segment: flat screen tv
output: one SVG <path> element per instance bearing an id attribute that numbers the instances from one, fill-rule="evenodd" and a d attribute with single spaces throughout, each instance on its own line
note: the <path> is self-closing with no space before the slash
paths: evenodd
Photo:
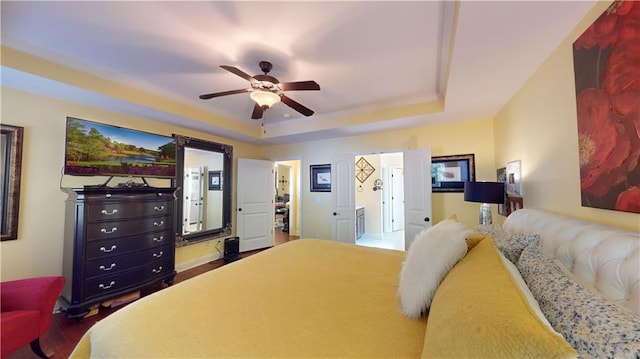
<path id="1" fill-rule="evenodd" d="M 64 174 L 69 175 L 89 176 L 144 177 L 174 178 L 176 167 L 176 147 L 174 138 L 75 118 L 67 117 L 66 128 L 65 153 L 65 161 Z"/>

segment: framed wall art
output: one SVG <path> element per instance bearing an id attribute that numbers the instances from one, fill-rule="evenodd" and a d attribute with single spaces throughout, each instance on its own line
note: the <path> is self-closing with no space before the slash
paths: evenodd
<path id="1" fill-rule="evenodd" d="M 211 190 L 222 190 L 222 171 L 216 170 L 218 171 L 209 171 L 208 174 L 208 189 Z"/>
<path id="2" fill-rule="evenodd" d="M 310 165 L 310 192 L 331 192 L 331 164 L 323 164 L 321 165 Z"/>
<path id="3" fill-rule="evenodd" d="M 523 202 L 523 198 L 518 196 L 507 196 L 507 207 L 508 215 L 512 213 L 517 210 L 524 208 Z"/>
<path id="4" fill-rule="evenodd" d="M 574 185 L 580 186 L 581 206 L 634 213 L 640 213 L 640 137 L 638 133 L 640 118 L 638 90 L 640 81 L 638 54 L 638 25 L 640 21 L 640 2 L 627 0 L 614 2 L 573 42 L 573 58 L 576 99 L 578 142 L 578 155 L 580 171 L 580 181 Z"/>
<path id="5" fill-rule="evenodd" d="M 511 161 L 512 162 L 507 163 L 506 168 L 506 191 L 508 195 L 515 196 L 523 196 L 522 190 L 521 171 L 521 160 Z"/>
<path id="6" fill-rule="evenodd" d="M 375 171 L 375 169 L 364 157 L 360 157 L 360 158 L 355 164 L 356 178 L 361 182 L 359 183 L 364 183 L 369 176 Z"/>
<path id="7" fill-rule="evenodd" d="M 432 157 L 431 171 L 432 181 L 432 192 L 464 192 L 464 182 L 471 181 L 475 181 L 475 158 L 474 154 L 463 154 L 461 155 L 456 155 Z"/>
<path id="8" fill-rule="evenodd" d="M 506 185 L 507 180 L 506 171 L 506 167 L 503 167 L 496 170 L 497 180 L 497 182 L 500 182 L 505 184 Z M 508 214 L 507 200 L 506 191 L 505 194 L 504 203 L 500 204 L 498 204 L 498 212 L 500 215 L 507 216 Z"/>

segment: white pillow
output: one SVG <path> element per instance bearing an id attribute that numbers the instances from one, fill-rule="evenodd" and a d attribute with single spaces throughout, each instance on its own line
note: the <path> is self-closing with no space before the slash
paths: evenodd
<path id="1" fill-rule="evenodd" d="M 438 287 L 450 270 L 460 259 L 464 257 L 467 251 L 466 237 L 473 233 L 461 223 L 451 219 L 447 219 L 428 229 L 419 233 L 410 247 L 405 259 L 400 275 L 398 294 L 400 298 L 402 311 L 406 315 L 412 318 L 417 319 L 429 309 L 434 295 Z"/>

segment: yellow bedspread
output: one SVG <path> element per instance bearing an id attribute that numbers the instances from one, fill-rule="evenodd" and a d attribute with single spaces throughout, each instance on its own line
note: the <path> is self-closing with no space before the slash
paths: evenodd
<path id="1" fill-rule="evenodd" d="M 72 358 L 100 357 L 105 358 L 148 358 L 152 357 L 175 358 L 199 357 L 214 358 L 268 358 L 389 357 L 394 358 L 419 357 L 422 351 L 427 319 L 416 321 L 403 316 L 400 311 L 397 290 L 398 278 L 405 252 L 362 247 L 324 240 L 303 239 L 278 246 L 175 285 L 131 304 L 99 322 L 87 332 L 72 354 Z"/>

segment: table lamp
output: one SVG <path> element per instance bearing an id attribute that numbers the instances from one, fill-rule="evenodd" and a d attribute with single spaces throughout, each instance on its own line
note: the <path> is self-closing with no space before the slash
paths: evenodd
<path id="1" fill-rule="evenodd" d="M 492 217 L 489 203 L 495 203 L 499 204 L 504 203 L 504 183 L 500 182 L 465 182 L 464 187 L 464 199 L 465 201 L 482 203 L 480 207 L 479 224 L 492 224 Z"/>

